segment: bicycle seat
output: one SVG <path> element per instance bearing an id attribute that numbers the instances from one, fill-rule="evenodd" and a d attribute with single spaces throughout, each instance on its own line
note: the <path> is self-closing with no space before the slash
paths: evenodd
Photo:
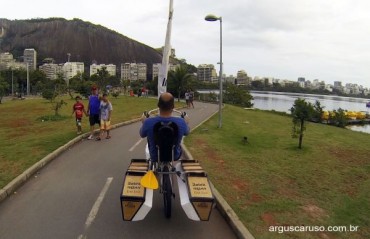
<path id="1" fill-rule="evenodd" d="M 158 157 L 159 161 L 164 162 L 169 162 L 173 160 L 174 156 L 174 147 L 176 146 L 178 138 L 178 127 L 176 123 L 172 122 L 165 123 L 163 122 L 159 122 L 154 125 L 154 141 L 156 146 L 158 150 Z"/>

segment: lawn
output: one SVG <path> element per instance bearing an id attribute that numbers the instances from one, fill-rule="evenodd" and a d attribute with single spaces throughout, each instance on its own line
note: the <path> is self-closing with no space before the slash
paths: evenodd
<path id="1" fill-rule="evenodd" d="M 185 139 L 185 143 L 195 158 L 199 160 L 207 171 L 212 182 L 229 203 L 242 221 L 256 238 L 330 238 L 370 238 L 370 135 L 326 125 L 309 123 L 304 137 L 302 150 L 298 150 L 298 140 L 291 137 L 292 124 L 289 116 L 280 115 L 276 113 L 253 110 L 249 110 L 227 105 L 223 114 L 223 124 L 221 129 L 217 128 L 217 116 L 213 118 L 197 129 Z M 347 231 L 351 226 L 359 226 L 358 232 L 269 232 L 270 226 L 302 226 L 347 226 Z M 248 144 L 243 141 L 244 136 L 248 137 Z"/>
<path id="2" fill-rule="evenodd" d="M 76 136 L 76 129 L 74 117 L 72 114 L 72 107 L 75 101 L 65 97 L 64 99 L 68 104 L 62 108 L 60 113 L 63 119 L 59 121 L 42 121 L 39 117 L 53 115 L 52 104 L 48 101 L 44 99 L 32 99 L 8 101 L 0 105 L 1 120 L 0 129 L 0 189 L 26 169 L 54 150 L 63 145 Z M 152 98 L 137 98 L 125 96 L 119 96 L 117 99 L 110 97 L 113 106 L 112 121 L 113 124 L 140 117 L 143 111 L 155 108 L 157 100 Z M 84 132 L 89 132 L 88 118 L 84 116 L 82 128 Z M 87 107 L 87 100 L 83 100 L 85 107 Z"/>

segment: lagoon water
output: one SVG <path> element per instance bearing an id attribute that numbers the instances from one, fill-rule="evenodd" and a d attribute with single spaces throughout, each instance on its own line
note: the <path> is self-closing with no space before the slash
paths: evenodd
<path id="1" fill-rule="evenodd" d="M 324 110 L 336 110 L 339 108 L 350 111 L 364 111 L 370 113 L 370 108 L 366 108 L 366 103 L 370 101 L 369 99 L 355 98 L 350 97 L 330 96 L 319 95 L 305 94 L 289 93 L 271 92 L 265 92 L 251 91 L 251 93 L 254 98 L 253 102 L 255 108 L 266 110 L 273 110 L 277 111 L 290 113 L 290 109 L 293 105 L 295 100 L 298 98 L 303 98 L 310 102 L 314 104 L 316 100 L 320 101 L 321 105 L 325 107 Z M 357 131 L 368 133 L 370 134 L 370 125 L 354 125 L 346 127 L 352 130 Z"/>
<path id="2" fill-rule="evenodd" d="M 314 104 L 316 100 L 320 101 L 321 105 L 325 107 L 324 110 L 336 110 L 339 108 L 350 111 L 364 111 L 370 113 L 370 108 L 366 108 L 366 103 L 370 101 L 370 99 L 357 98 L 349 97 L 333 96 L 306 94 L 293 93 L 279 92 L 270 92 L 252 91 L 250 92 L 253 97 L 254 108 L 265 110 L 274 110 L 276 111 L 290 113 L 290 109 L 293 105 L 295 100 L 298 98 L 303 98 L 310 102 Z M 370 125 L 360 126 L 349 126 L 350 129 L 363 132 L 370 133 Z M 199 91 L 202 93 L 208 93 L 211 91 Z M 214 91 L 214 93 L 218 94 L 217 90 Z"/>

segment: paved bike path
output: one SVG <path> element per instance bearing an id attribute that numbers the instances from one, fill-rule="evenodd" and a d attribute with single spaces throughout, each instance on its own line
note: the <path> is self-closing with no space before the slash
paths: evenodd
<path id="1" fill-rule="evenodd" d="M 161 195 L 156 191 L 154 195 L 153 207 L 146 218 L 139 222 L 126 222 L 122 220 L 119 196 L 121 191 L 124 174 L 129 164 L 131 158 L 144 158 L 145 139 L 140 141 L 138 133 L 141 123 L 139 122 L 113 130 L 111 139 L 99 142 L 83 140 L 58 157 L 20 188 L 10 197 L 0 204 L 0 238 L 36 238 L 149 238 L 235 238 L 235 235 L 217 209 L 213 210 L 209 222 L 193 222 L 187 218 L 180 205 L 178 191 L 175 190 L 176 196 L 173 206 L 173 211 L 171 219 L 166 219 L 163 212 L 163 203 Z M 196 108 L 187 110 L 191 119 L 191 127 L 197 125 L 212 114 L 217 111 L 217 105 L 197 103 Z"/>

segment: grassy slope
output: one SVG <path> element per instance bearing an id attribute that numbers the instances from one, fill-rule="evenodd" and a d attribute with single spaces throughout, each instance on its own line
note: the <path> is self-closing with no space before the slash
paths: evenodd
<path id="1" fill-rule="evenodd" d="M 257 238 L 370 238 L 370 158 L 369 135 L 344 129 L 317 124 L 309 124 L 303 141 L 303 150 L 297 149 L 298 139 L 292 139 L 290 134 L 292 125 L 291 118 L 267 112 L 246 110 L 228 105 L 223 112 L 223 129 L 217 129 L 217 116 L 209 121 L 186 138 L 186 143 L 195 158 L 199 160 L 209 173 L 211 179 L 245 224 Z M 270 225 L 356 225 L 360 226 L 360 233 L 303 233 L 305 232 L 277 234 L 268 231 Z M 248 136 L 249 143 L 245 145 L 242 141 L 243 136 Z"/>
<path id="2" fill-rule="evenodd" d="M 72 111 L 72 107 L 75 101 L 65 98 L 67 105 L 62 108 L 61 115 L 66 117 L 61 121 L 47 121 L 36 120 L 41 116 L 52 115 L 51 104 L 47 101 L 43 99 L 32 99 L 20 101 L 8 101 L 0 105 L 1 118 L 0 131 L 0 140 L 1 144 L 0 157 L 0 189 L 26 169 L 54 150 L 63 145 L 76 136 L 76 128 L 74 119 L 71 115 Z M 148 98 L 137 98 L 121 96 L 118 99 L 110 98 L 114 109 L 112 116 L 112 124 L 139 117 L 144 110 L 152 109 L 156 107 L 156 100 Z M 83 117 L 83 131 L 88 132 L 89 128 L 88 121 L 88 117 Z M 87 99 L 82 102 L 87 108 Z"/>

